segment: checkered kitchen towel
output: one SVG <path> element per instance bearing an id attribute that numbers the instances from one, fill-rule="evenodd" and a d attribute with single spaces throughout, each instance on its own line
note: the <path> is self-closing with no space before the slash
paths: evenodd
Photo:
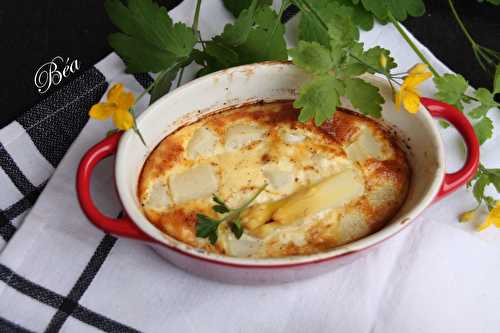
<path id="1" fill-rule="evenodd" d="M 177 269 L 161 259 L 145 244 L 105 235 L 90 224 L 79 208 L 74 188 L 76 167 L 84 152 L 103 137 L 111 125 L 107 123 L 88 121 L 87 113 L 91 105 L 100 100 L 110 85 L 120 82 L 137 95 L 153 80 L 149 74 L 131 76 L 124 73 L 124 65 L 115 54 L 111 54 L 92 68 L 0 131 L 0 251 L 0 332 L 94 332 L 100 330 L 114 332 L 328 332 L 332 331 L 347 332 L 497 332 L 500 325 L 500 286 L 498 282 L 500 271 L 498 234 L 493 231 L 482 236 L 494 241 L 487 243 L 455 222 L 457 212 L 474 204 L 470 195 L 462 190 L 427 211 L 420 221 L 355 263 L 312 280 L 278 286 L 244 286 L 226 285 L 197 278 Z M 362 39 L 368 47 L 379 44 L 391 49 L 403 69 L 419 61 L 391 26 L 376 26 L 373 30 L 362 34 Z M 110 160 L 100 164 L 94 176 L 94 197 L 103 211 L 111 215 L 121 212 L 115 198 L 110 198 L 113 181 Z M 220 1 L 206 2 L 199 20 L 203 33 L 216 34 L 231 17 L 223 8 Z M 456 133 L 449 129 L 444 133 L 450 166 L 458 165 L 463 157 Z M 171 12 L 175 20 L 190 21 L 195 1 L 185 0 Z M 498 143 L 496 138 L 482 148 L 486 163 L 500 165 L 500 156 L 493 152 Z M 423 50 L 440 72 L 450 71 L 428 52 Z M 293 35 L 298 20 L 291 19 L 287 32 Z M 425 95 L 432 95 L 433 85 L 429 81 L 423 88 Z M 137 108 L 142 111 L 148 104 L 144 98 Z M 192 77 L 193 69 L 185 73 L 186 78 Z"/>

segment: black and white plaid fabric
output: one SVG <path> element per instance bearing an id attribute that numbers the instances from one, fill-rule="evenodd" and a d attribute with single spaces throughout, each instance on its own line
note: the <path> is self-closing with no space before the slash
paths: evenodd
<path id="1" fill-rule="evenodd" d="M 293 285 L 258 287 L 229 286 L 196 278 L 169 265 L 144 244 L 103 234 L 90 225 L 79 209 L 74 189 L 75 171 L 82 154 L 105 135 L 111 125 L 87 120 L 90 106 L 99 101 L 112 84 L 120 82 L 137 95 L 153 81 L 150 74 L 130 75 L 124 73 L 124 65 L 115 54 L 111 54 L 79 77 L 28 111 L 23 116 L 0 131 L 0 332 L 139 332 L 214 332 L 314 332 L 337 331 L 345 332 L 442 331 L 452 326 L 457 331 L 497 332 L 500 325 L 498 287 L 490 294 L 479 288 L 463 296 L 458 292 L 456 278 L 460 276 L 460 286 L 497 286 L 500 269 L 497 258 L 500 250 L 454 227 L 454 214 L 473 201 L 463 190 L 444 203 L 446 209 L 431 208 L 430 213 L 441 222 L 426 221 L 396 237 L 380 250 L 339 271 Z M 377 26 L 361 36 L 366 45 L 381 44 L 391 49 L 404 69 L 419 61 L 390 26 Z M 107 214 L 118 215 L 121 209 L 115 199 L 109 197 L 113 187 L 110 160 L 97 167 L 93 187 L 95 200 Z M 222 7 L 220 0 L 204 4 L 200 23 L 204 32 L 216 34 L 231 17 Z M 195 2 L 186 0 L 171 12 L 175 20 L 190 21 Z M 439 71 L 449 70 L 424 49 Z M 479 316 L 470 321 L 450 314 L 470 313 Z M 469 272 L 481 272 L 481 277 L 463 272 L 465 266 Z M 143 110 L 148 102 L 142 100 L 137 109 Z M 296 20 L 290 20 L 290 32 L 296 25 Z M 432 84 L 423 89 L 431 95 Z M 293 16 L 293 11 L 286 14 L 287 20 Z M 483 310 L 477 310 L 476 303 L 480 303 Z M 434 276 L 429 280 L 428 269 Z"/>
<path id="2" fill-rule="evenodd" d="M 72 82 L 29 110 L 18 119 L 7 126 L 0 131 L 0 181 L 2 192 L 0 199 L 0 248 L 11 239 L 26 214 L 34 203 L 49 178 L 71 144 L 88 120 L 88 110 L 94 103 L 98 102 L 108 87 L 105 76 L 93 67 Z"/>

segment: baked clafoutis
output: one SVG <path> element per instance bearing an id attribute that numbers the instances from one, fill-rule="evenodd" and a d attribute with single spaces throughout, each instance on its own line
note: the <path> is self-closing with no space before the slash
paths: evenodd
<path id="1" fill-rule="evenodd" d="M 158 229 L 180 241 L 205 251 L 236 257 L 269 258 L 312 254 L 328 250 L 359 239 L 379 230 L 392 219 L 404 202 L 407 195 L 411 174 L 407 159 L 395 136 L 376 121 L 357 113 L 339 108 L 332 119 L 318 128 L 313 122 L 302 123 L 298 119 L 298 110 L 293 108 L 291 100 L 249 104 L 216 112 L 178 129 L 163 139 L 146 160 L 138 182 L 138 196 L 145 215 Z M 215 195 L 229 207 L 240 207 L 260 189 L 264 189 L 239 216 L 238 222 L 244 230 L 239 239 L 225 222 L 218 226 L 218 236 L 214 244 L 206 238 L 197 237 L 197 216 L 201 214 L 219 220 L 223 214 L 213 210 Z"/>

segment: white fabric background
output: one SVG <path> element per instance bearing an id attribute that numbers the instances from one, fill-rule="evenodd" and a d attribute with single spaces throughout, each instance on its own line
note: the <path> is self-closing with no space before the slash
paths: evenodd
<path id="1" fill-rule="evenodd" d="M 311 280 L 275 286 L 235 286 L 204 280 L 179 270 L 160 258 L 146 245 L 121 238 L 113 248 L 105 263 L 80 301 L 83 306 L 145 332 L 459 332 L 500 332 L 500 230 L 492 228 L 480 234 L 473 231 L 474 223 L 463 225 L 456 222 L 457 214 L 475 205 L 471 194 L 462 189 L 431 207 L 407 229 L 353 264 Z M 63 295 L 67 294 L 102 237 L 102 233 L 89 223 L 79 208 L 74 188 L 76 168 L 83 153 L 103 137 L 111 125 L 90 120 L 60 164 L 22 226 L 0 255 L 0 262 L 23 276 Z M 38 305 L 0 283 L 0 315 L 12 319 L 35 332 L 43 330 L 56 309 Z M 366 46 L 381 45 L 391 50 L 401 69 L 405 70 L 419 61 L 393 27 L 377 25 L 373 30 L 361 34 Z M 104 211 L 116 215 L 120 209 L 113 197 L 112 160 L 101 164 L 94 178 L 95 198 Z M 231 19 L 219 1 L 205 1 L 201 12 L 200 25 L 204 38 L 221 31 L 225 23 Z M 115 54 L 111 54 L 97 65 L 111 83 L 122 82 L 137 95 L 143 90 L 137 82 L 123 72 L 123 64 Z M 454 129 L 442 131 L 449 169 L 457 169 L 463 161 L 463 146 Z M 487 166 L 500 167 L 499 134 L 482 147 L 483 161 Z M 185 1 L 171 12 L 175 20 L 191 22 L 195 1 Z M 89 332 L 96 329 L 70 317 L 61 330 L 67 332 Z M 424 49 L 423 51 L 441 74 L 451 71 Z M 288 38 L 293 41 L 297 21 L 295 17 L 289 24 Z M 434 87 L 430 81 L 421 88 L 425 95 L 432 96 Z M 500 126 L 499 112 L 493 112 L 496 126 Z M 138 109 L 144 109 L 147 102 L 143 100 Z"/>

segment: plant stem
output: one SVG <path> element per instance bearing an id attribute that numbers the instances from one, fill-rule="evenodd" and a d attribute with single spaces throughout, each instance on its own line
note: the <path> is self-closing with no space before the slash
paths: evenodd
<path id="1" fill-rule="evenodd" d="M 192 29 L 196 35 L 199 35 L 198 30 L 199 21 L 199 17 L 201 6 L 201 4 L 202 0 L 197 0 L 196 5 L 194 16 L 193 18 Z M 176 86 L 177 87 L 179 87 L 180 86 L 183 75 L 185 68 L 185 66 L 183 66 L 180 71 L 180 72 Z"/>
<path id="2" fill-rule="evenodd" d="M 133 116 L 133 129 L 135 132 L 139 137 L 145 147 L 147 147 L 147 145 L 142 135 L 142 134 L 138 128 L 137 125 L 135 116 Z M 133 111 L 132 114 L 134 114 Z"/>
<path id="3" fill-rule="evenodd" d="M 392 95 L 393 95 L 393 99 L 395 98 L 396 92 L 396 91 L 391 81 L 391 78 L 387 75 L 386 74 L 386 78 L 389 84 L 390 84 Z"/>
<path id="4" fill-rule="evenodd" d="M 285 9 L 290 5 L 290 0 L 283 0 L 281 4 L 277 18 L 275 23 L 271 32 L 270 38 L 268 40 L 266 47 L 269 47 L 269 44 L 272 42 L 273 38 L 278 26 L 281 22 L 281 18 Z"/>
<path id="5" fill-rule="evenodd" d="M 394 79 L 390 73 L 387 73 L 387 71 L 381 71 L 367 63 L 361 59 L 354 55 L 350 52 L 348 52 L 348 55 L 360 63 L 368 67 L 375 72 L 384 76 L 389 80 L 399 85 L 401 85 L 400 83 L 395 80 Z"/>
<path id="6" fill-rule="evenodd" d="M 500 53 L 497 51 L 488 48 L 486 47 L 480 46 L 478 47 L 482 50 L 481 51 L 494 57 L 495 59 L 500 60 Z"/>
<path id="7" fill-rule="evenodd" d="M 182 67 L 179 74 L 178 80 L 176 86 L 176 88 L 179 87 L 182 79 L 185 67 Z"/>
<path id="8" fill-rule="evenodd" d="M 388 18 L 408 44 L 422 61 L 426 64 L 427 64 L 430 70 L 436 78 L 441 76 L 438 73 L 426 58 L 416 46 L 406 33 L 399 23 L 398 22 L 389 11 L 388 13 Z"/>
<path id="9" fill-rule="evenodd" d="M 201 7 L 201 0 L 197 0 L 194 17 L 193 20 L 192 29 L 194 30 L 195 34 L 198 30 L 199 15 Z"/>
<path id="10" fill-rule="evenodd" d="M 484 62 L 485 60 L 489 66 L 495 66 L 496 62 L 490 57 L 494 57 L 497 61 L 500 60 L 500 55 L 497 51 L 491 50 L 478 44 L 472 37 L 457 12 L 452 0 L 448 0 L 448 3 L 454 18 L 457 23 L 465 36 L 469 42 L 473 51 L 475 57 L 482 69 L 486 72 L 488 72 L 488 69 Z"/>
<path id="11" fill-rule="evenodd" d="M 135 106 L 139 100 L 140 100 L 155 87 L 158 82 L 168 73 L 168 70 L 164 70 L 159 73 L 151 84 L 144 90 L 141 93 L 137 98 L 134 104 Z M 198 29 L 199 17 L 201 5 L 201 0 L 197 0 L 195 12 L 192 25 L 192 29 L 196 35 L 198 33 Z M 145 141 L 141 133 L 136 124 L 135 117 L 135 107 L 132 112 L 131 112 L 133 116 L 134 120 L 133 129 L 140 138 L 144 145 L 146 146 Z M 182 67 L 177 84 L 177 88 L 180 85 L 185 67 Z"/>
<path id="12" fill-rule="evenodd" d="M 254 195 L 241 206 L 240 207 L 235 209 L 231 209 L 231 213 L 229 214 L 221 220 L 220 219 L 221 224 L 223 222 L 231 221 L 235 218 L 239 216 L 243 210 L 244 210 L 264 191 L 267 186 L 267 184 L 266 184 L 261 187 L 258 190 Z"/>
<path id="13" fill-rule="evenodd" d="M 327 25 L 322 19 L 320 15 L 315 10 L 307 1 L 303 0 L 295 0 L 294 3 L 298 6 L 300 10 L 304 12 L 308 12 L 312 13 L 323 27 L 326 30 L 328 30 L 328 26 Z"/>
<path id="14" fill-rule="evenodd" d="M 466 28 L 459 16 L 456 10 L 452 0 L 448 0 L 448 3 L 454 17 L 462 31 L 466 37 L 469 41 L 472 47 L 475 48 L 477 47 L 477 44 L 472 37 Z"/>
<path id="15" fill-rule="evenodd" d="M 146 93 L 150 92 L 159 81 L 165 76 L 168 71 L 166 70 L 160 72 L 159 73 L 151 84 L 143 91 L 141 93 L 137 98 L 135 104 L 144 96 L 145 96 Z"/>
<path id="16" fill-rule="evenodd" d="M 236 210 L 241 211 L 247 208 L 260 194 L 264 191 L 267 186 L 267 184 L 264 184 L 264 185 L 260 187 L 256 193 L 243 205 L 241 207 Z"/>
<path id="17" fill-rule="evenodd" d="M 206 42 L 202 40 L 200 35 L 199 34 L 199 38 L 198 42 L 200 43 L 203 50 L 204 52 L 205 50 L 205 44 Z"/>

